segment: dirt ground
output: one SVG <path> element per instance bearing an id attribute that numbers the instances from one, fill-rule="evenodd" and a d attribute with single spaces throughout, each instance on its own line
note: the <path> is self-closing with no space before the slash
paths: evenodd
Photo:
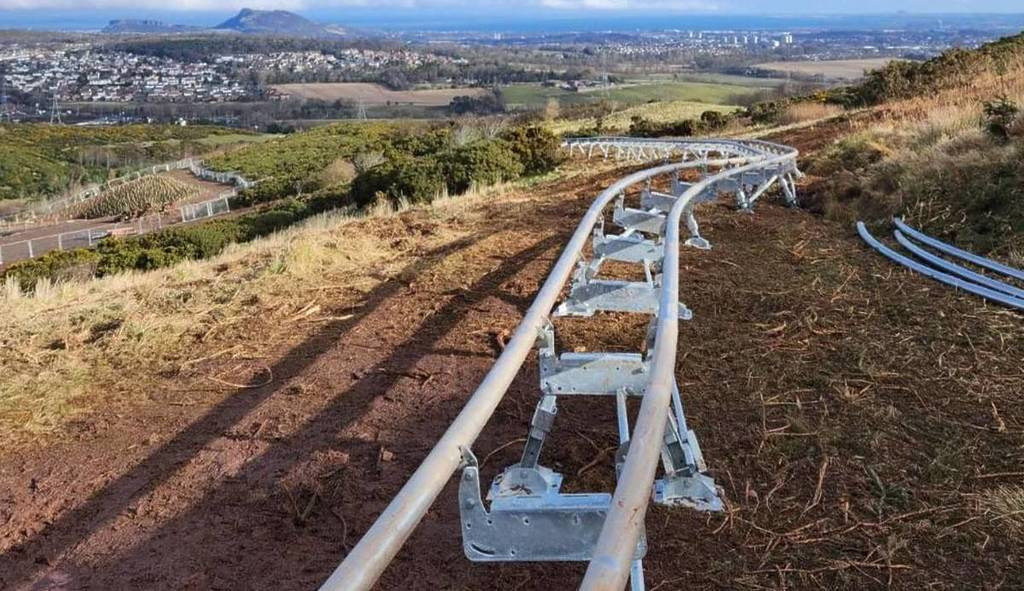
<path id="1" fill-rule="evenodd" d="M 766 202 L 751 216 L 714 203 L 699 211 L 702 230 L 715 249 L 683 251 L 681 296 L 696 317 L 681 327 L 677 376 L 690 422 L 728 505 L 724 513 L 711 515 L 653 507 L 647 518 L 649 549 L 645 564 L 649 589 L 1012 589 L 1024 587 L 1024 522 L 1000 503 L 1002 487 L 1021 483 L 1024 455 L 1023 318 L 894 268 L 862 245 L 850 231 L 810 214 Z M 417 466 L 489 369 L 593 196 L 622 173 L 540 187 L 535 200 L 509 208 L 495 201 L 492 216 L 467 239 L 419 256 L 405 271 L 358 302 L 340 299 L 324 324 L 269 326 L 254 317 L 246 339 L 291 333 L 291 341 L 268 359 L 203 359 L 151 392 L 130 412 L 113 407 L 78 420 L 65 440 L 0 453 L 0 589 L 313 589 L 327 577 Z M 386 590 L 488 589 L 543 590 L 576 588 L 584 564 L 473 564 L 463 558 L 454 478 L 377 586 Z M 616 442 L 613 400 L 564 400 L 541 463 L 565 474 L 567 490 L 610 491 L 615 486 L 611 450 Z M 485 482 L 517 458 L 538 393 L 536 359 L 530 359 L 476 444 Z M 647 318 L 605 314 L 589 321 L 562 319 L 556 323 L 561 348 L 580 350 L 638 350 Z M 397 218 L 394 240 L 432 231 L 430 216 L 414 211 Z"/>
<path id="2" fill-rule="evenodd" d="M 432 107 L 447 106 L 455 96 L 475 96 L 485 93 L 485 89 L 473 88 L 435 89 L 396 91 L 375 83 L 309 83 L 305 84 L 285 84 L 272 86 L 275 90 L 305 99 L 315 99 L 329 101 L 344 99 L 372 105 L 401 104 Z"/>
<path id="3" fill-rule="evenodd" d="M 876 58 L 874 59 L 832 60 L 812 61 L 786 61 L 761 63 L 754 66 L 761 69 L 793 74 L 798 74 L 808 76 L 820 76 L 832 80 L 854 80 L 862 78 L 865 72 L 884 67 L 892 58 Z"/>

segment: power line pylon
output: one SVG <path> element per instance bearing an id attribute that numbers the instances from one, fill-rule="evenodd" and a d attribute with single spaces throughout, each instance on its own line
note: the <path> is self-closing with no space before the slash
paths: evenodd
<path id="1" fill-rule="evenodd" d="M 359 101 L 357 111 L 357 117 L 355 117 L 359 120 L 368 120 L 366 106 L 363 101 Z"/>
<path id="2" fill-rule="evenodd" d="M 0 123 L 5 122 L 12 123 L 13 117 L 10 109 L 8 95 L 7 96 L 6 85 L 7 81 L 6 74 L 0 76 Z"/>
<path id="3" fill-rule="evenodd" d="M 50 124 L 62 124 L 62 121 L 59 104 L 59 97 L 60 85 L 58 84 L 54 90 L 53 94 L 53 98 L 50 115 Z"/>

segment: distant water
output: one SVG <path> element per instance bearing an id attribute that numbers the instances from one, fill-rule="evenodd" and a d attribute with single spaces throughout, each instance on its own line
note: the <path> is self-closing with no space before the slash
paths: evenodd
<path id="1" fill-rule="evenodd" d="M 303 15 L 317 21 L 356 28 L 398 31 L 441 31 L 520 32 L 524 33 L 577 31 L 690 29 L 701 30 L 901 29 L 906 28 L 974 28 L 1007 30 L 1024 28 L 1024 14 L 1009 15 L 959 14 L 933 15 L 914 15 L 910 14 L 819 16 L 698 15 L 681 12 L 654 15 L 634 14 L 603 14 L 566 17 L 564 13 L 537 11 L 529 18 L 509 13 L 434 10 L 347 8 L 300 11 Z M 22 28 L 42 30 L 93 31 L 103 28 L 110 20 L 127 18 L 160 20 L 169 23 L 202 26 L 213 26 L 231 16 L 234 12 L 106 11 L 86 10 L 49 11 L 0 11 L 0 28 Z"/>

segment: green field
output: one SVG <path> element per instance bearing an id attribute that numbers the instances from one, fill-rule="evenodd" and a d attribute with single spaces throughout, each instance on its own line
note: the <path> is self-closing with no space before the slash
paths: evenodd
<path id="1" fill-rule="evenodd" d="M 684 101 L 714 105 L 734 104 L 738 97 L 752 95 L 771 88 L 770 83 L 762 86 L 707 82 L 686 82 L 667 81 L 651 83 L 627 83 L 605 90 L 591 90 L 580 92 L 574 92 L 532 84 L 509 85 L 501 88 L 502 96 L 509 107 L 515 109 L 543 108 L 550 98 L 557 99 L 563 106 L 604 100 L 632 105 L 656 101 Z"/>

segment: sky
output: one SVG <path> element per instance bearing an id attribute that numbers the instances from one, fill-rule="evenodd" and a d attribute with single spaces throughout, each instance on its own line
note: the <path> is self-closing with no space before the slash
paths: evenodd
<path id="1" fill-rule="evenodd" d="M 1002 31 L 1024 27 L 1024 0 L 169 0 L 0 0 L 0 29 L 19 28 L 46 30 L 96 31 L 114 19 L 152 19 L 170 23 L 209 27 L 224 21 L 242 8 L 292 10 L 319 22 L 334 24 L 358 30 L 445 31 L 519 31 L 649 30 L 666 28 L 729 29 L 868 29 L 934 26 L 996 27 Z M 1012 17 L 987 18 L 978 14 L 1011 13 Z M 960 15 L 946 18 L 916 15 Z"/>
<path id="2" fill-rule="evenodd" d="M 110 10 L 149 10 L 191 12 L 229 12 L 245 7 L 266 9 L 273 8 L 314 12 L 330 10 L 342 13 L 349 7 L 409 10 L 446 10 L 461 9 L 499 11 L 521 11 L 526 7 L 552 14 L 562 13 L 573 14 L 600 12 L 613 13 L 649 13 L 655 11 L 693 12 L 721 14 L 812 13 L 856 14 L 905 11 L 918 13 L 991 12 L 1024 12 L 1024 0 L 848 0 L 773 0 L 767 3 L 763 0 L 176 0 L 172 3 L 165 0 L 0 0 L 0 11 L 60 10 L 65 11 Z"/>

